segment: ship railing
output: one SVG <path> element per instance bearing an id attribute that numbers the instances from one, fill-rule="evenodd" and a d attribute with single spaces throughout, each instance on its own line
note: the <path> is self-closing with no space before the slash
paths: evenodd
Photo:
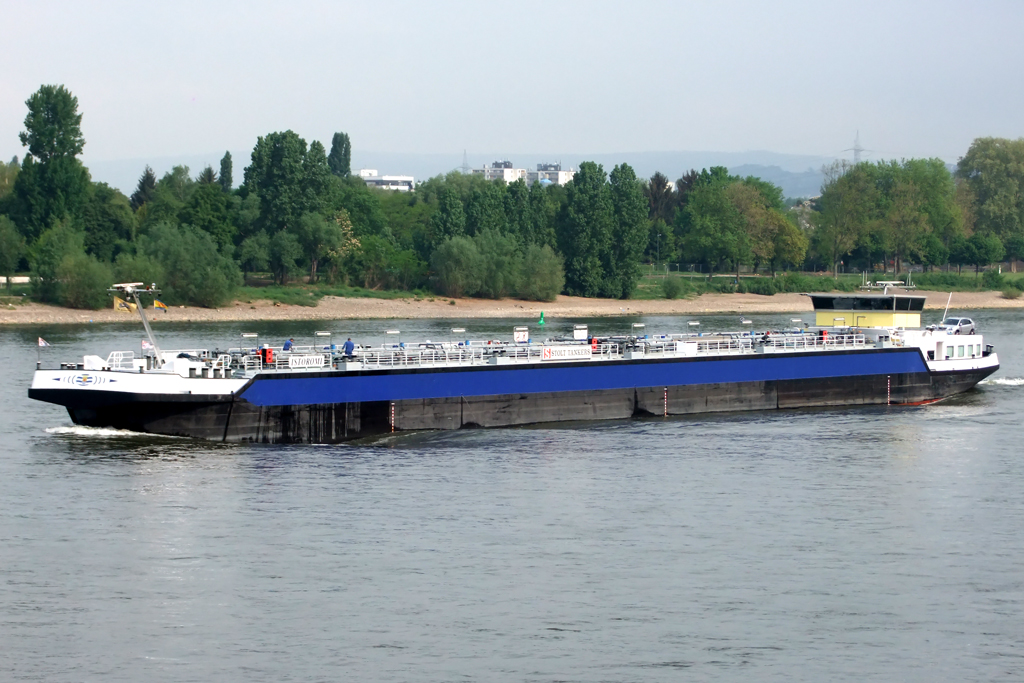
<path id="1" fill-rule="evenodd" d="M 134 370 L 134 351 L 114 351 L 109 354 L 105 366 L 111 370 Z"/>
<path id="2" fill-rule="evenodd" d="M 486 355 L 491 355 L 491 349 L 469 347 L 457 349 L 436 348 L 430 349 L 376 349 L 362 352 L 357 358 L 364 366 L 379 367 L 397 367 L 446 364 L 450 365 L 483 363 Z"/>
<path id="3" fill-rule="evenodd" d="M 232 358 L 229 354 L 220 354 L 212 361 L 211 366 L 212 369 L 217 369 L 226 370 L 231 368 Z"/>
<path id="4" fill-rule="evenodd" d="M 263 367 L 262 358 L 258 355 L 243 355 L 241 361 L 242 369 L 246 372 L 257 372 L 261 371 Z"/>
<path id="5" fill-rule="evenodd" d="M 520 362 L 539 362 L 543 360 L 544 345 L 532 344 L 530 345 L 506 345 L 486 347 L 466 347 L 452 348 L 439 345 L 434 348 L 380 349 L 364 350 L 357 358 L 364 366 L 375 367 L 390 367 L 487 364 L 493 357 Z M 591 358 L 604 359 L 614 358 L 620 356 L 620 345 L 616 343 L 601 343 L 591 347 Z"/>
<path id="6" fill-rule="evenodd" d="M 701 341 L 697 341 L 697 353 L 739 353 L 752 350 L 754 340 L 747 338 L 742 339 L 728 339 Z"/>
<path id="7" fill-rule="evenodd" d="M 763 342 L 764 346 L 777 349 L 790 350 L 807 350 L 833 348 L 846 348 L 866 346 L 869 342 L 864 334 L 835 334 L 823 339 L 813 335 L 773 336 Z"/>

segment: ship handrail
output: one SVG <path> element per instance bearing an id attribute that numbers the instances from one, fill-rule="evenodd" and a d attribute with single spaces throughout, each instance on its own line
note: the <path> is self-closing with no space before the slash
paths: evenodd
<path id="1" fill-rule="evenodd" d="M 134 351 L 113 351 L 108 356 L 106 360 L 106 367 L 112 370 L 134 370 Z"/>

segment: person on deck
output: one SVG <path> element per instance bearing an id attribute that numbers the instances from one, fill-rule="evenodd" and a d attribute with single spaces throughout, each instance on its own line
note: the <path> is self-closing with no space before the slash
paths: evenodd
<path id="1" fill-rule="evenodd" d="M 351 338 L 348 338 L 343 347 L 343 353 L 346 358 L 352 358 L 354 355 L 354 350 L 355 346 Z"/>
<path id="2" fill-rule="evenodd" d="M 291 351 L 294 345 L 294 339 L 290 338 L 284 343 L 283 347 L 283 351 Z"/>

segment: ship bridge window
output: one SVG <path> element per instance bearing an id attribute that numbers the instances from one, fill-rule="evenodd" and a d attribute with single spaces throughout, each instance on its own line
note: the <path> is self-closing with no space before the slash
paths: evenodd
<path id="1" fill-rule="evenodd" d="M 963 347 L 962 345 L 957 347 L 957 357 L 964 357 L 964 345 Z"/>
<path id="2" fill-rule="evenodd" d="M 952 359 L 953 357 L 954 351 L 954 347 L 950 346 L 948 346 L 947 348 L 946 346 L 946 351 L 945 358 L 948 359 Z"/>

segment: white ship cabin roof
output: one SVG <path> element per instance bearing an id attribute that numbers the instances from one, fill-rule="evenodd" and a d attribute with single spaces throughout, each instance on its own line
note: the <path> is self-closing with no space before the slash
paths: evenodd
<path id="1" fill-rule="evenodd" d="M 840 293 L 807 294 L 812 302 L 816 318 L 815 325 L 821 327 L 872 327 L 895 328 L 919 328 L 921 324 L 921 316 L 926 298 L 922 296 L 894 294 Z"/>

